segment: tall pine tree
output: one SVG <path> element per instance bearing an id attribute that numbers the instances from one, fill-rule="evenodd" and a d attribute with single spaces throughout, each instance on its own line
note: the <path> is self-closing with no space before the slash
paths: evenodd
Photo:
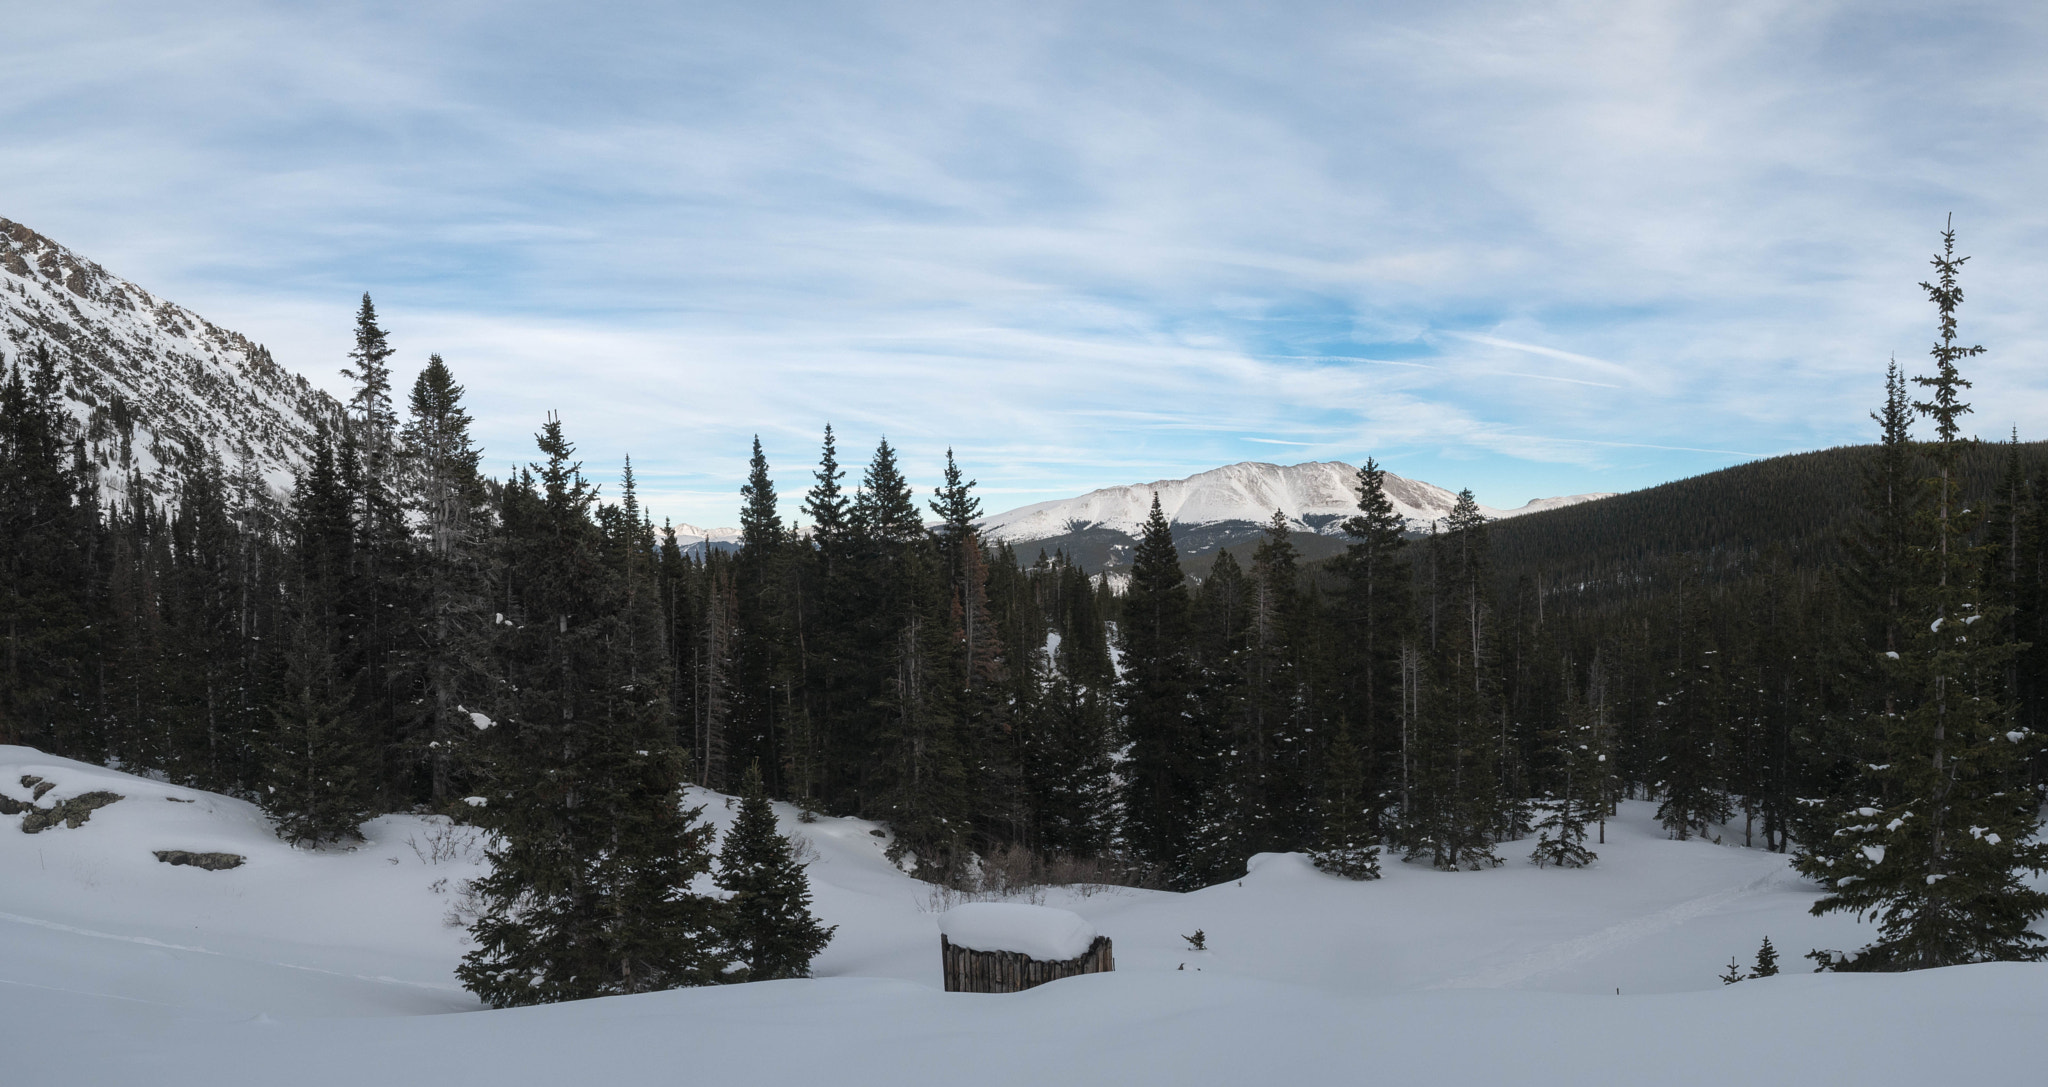
<path id="1" fill-rule="evenodd" d="M 1164 873 L 1171 884 L 1186 889 L 1196 881 L 1188 863 L 1206 789 L 1190 649 L 1189 602 L 1185 577 L 1169 526 L 1156 494 L 1133 559 L 1118 628 L 1124 672 L 1118 688 L 1118 705 L 1128 755 L 1119 770 L 1124 781 L 1125 838 L 1132 854 Z"/>
<path id="2" fill-rule="evenodd" d="M 1870 803 L 1845 814 L 1835 836 L 1845 848 L 1801 856 L 1801 868 L 1829 887 L 1812 912 L 1846 911 L 1877 920 L 1881 936 L 1843 965 L 1861 970 L 1903 970 L 1991 960 L 2038 960 L 2048 951 L 2048 942 L 2028 927 L 2048 909 L 2048 895 L 2026 884 L 2021 874 L 2048 871 L 2048 846 L 2037 841 L 2038 805 L 2026 778 L 2025 761 L 2039 746 L 2039 738 L 2014 727 L 2002 679 L 2015 646 L 2000 637 L 2005 609 L 1984 603 L 1971 538 L 1975 518 L 1961 496 L 1962 416 L 1971 410 L 1960 394 L 1969 387 L 1957 364 L 1985 350 L 1959 343 L 1957 312 L 1963 299 L 1952 227 L 1944 231 L 1934 282 L 1921 284 L 1940 315 L 1934 374 L 1913 379 L 1930 394 L 1914 407 L 1934 422 L 1928 501 L 1916 521 L 1911 572 L 1902 595 L 1907 627 L 1898 649 L 1881 650 L 1913 697 L 1895 702 L 1885 720 L 1884 761 L 1868 765 Z"/>

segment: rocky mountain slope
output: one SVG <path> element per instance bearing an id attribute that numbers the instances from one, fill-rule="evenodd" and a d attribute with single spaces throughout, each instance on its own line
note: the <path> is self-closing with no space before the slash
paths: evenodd
<path id="1" fill-rule="evenodd" d="M 318 423 L 338 419 L 340 404 L 276 363 L 263 346 L 137 286 L 18 222 L 0 220 L 0 364 L 30 363 L 39 350 L 48 349 L 64 377 L 63 397 L 78 421 L 110 499 L 123 499 L 135 477 L 158 499 L 174 490 L 187 468 L 212 454 L 246 491 L 284 492 L 305 456 Z"/>

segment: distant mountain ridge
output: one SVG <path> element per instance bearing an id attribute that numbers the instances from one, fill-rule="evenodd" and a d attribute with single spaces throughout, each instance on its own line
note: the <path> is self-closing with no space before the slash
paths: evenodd
<path id="1" fill-rule="evenodd" d="M 1072 498 L 1032 504 L 986 517 L 981 525 L 985 537 L 1009 543 L 1027 562 L 1039 551 L 1063 553 L 1089 571 L 1113 571 L 1127 563 L 1156 493 L 1185 560 L 1193 560 L 1192 572 L 1204 570 L 1217 551 L 1252 544 L 1262 535 L 1276 510 L 1285 516 L 1302 558 L 1311 560 L 1337 553 L 1344 545 L 1342 522 L 1357 512 L 1356 467 L 1338 460 L 1286 465 L 1243 461 L 1179 479 L 1105 488 Z M 1387 494 L 1411 531 L 1423 531 L 1449 514 L 1458 496 L 1446 488 L 1390 473 L 1386 477 Z M 1513 509 L 1480 508 L 1488 518 L 1503 519 L 1610 497 L 1606 492 L 1536 499 Z"/>
<path id="2" fill-rule="evenodd" d="M 1032 504 L 988 517 L 981 523 L 985 537 L 1023 543 L 1096 529 L 1136 536 L 1147 518 L 1155 493 L 1170 524 L 1194 527 L 1230 522 L 1267 523 L 1276 510 L 1283 513 L 1294 531 L 1341 536 L 1341 521 L 1357 513 L 1357 467 L 1338 460 L 1284 466 L 1262 462 L 1244 462 L 1205 471 L 1186 478 L 1098 489 L 1078 497 Z M 1457 494 L 1440 486 L 1387 473 L 1386 488 L 1396 510 L 1416 532 L 1450 514 Z M 1512 510 L 1480 506 L 1486 516 L 1495 520 L 1610 496 L 1600 493 L 1536 499 Z"/>
<path id="3" fill-rule="evenodd" d="M 0 352 L 7 364 L 28 363 L 39 349 L 49 348 L 64 378 L 62 397 L 78 422 L 109 498 L 125 497 L 131 479 L 139 477 L 146 492 L 159 499 L 171 493 L 196 459 L 212 453 L 245 493 L 285 494 L 307 456 L 318 425 L 339 421 L 342 407 L 335 399 L 278 365 L 262 345 L 149 292 L 17 222 L 0 217 Z"/>

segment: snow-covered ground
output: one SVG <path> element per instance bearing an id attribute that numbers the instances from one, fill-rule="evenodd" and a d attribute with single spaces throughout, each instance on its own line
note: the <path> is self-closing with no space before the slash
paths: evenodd
<path id="1" fill-rule="evenodd" d="M 1893 976 L 1813 975 L 1800 955 L 1811 947 L 1854 948 L 1869 937 L 1852 919 L 1807 915 L 1814 893 L 1777 855 L 1720 844 L 1664 841 L 1644 804 L 1629 804 L 1589 871 L 1536 870 L 1513 844 L 1503 869 L 1445 874 L 1389 860 L 1384 881 L 1354 884 L 1320 874 L 1294 854 L 1257 857 L 1246 878 L 1194 893 L 1053 889 L 1035 901 L 1077 913 L 1114 940 L 1117 970 L 1001 997 L 941 992 L 937 917 L 949 898 L 891 866 L 873 824 L 842 818 L 801 824 L 783 808 L 784 829 L 809 841 L 818 913 L 840 929 L 811 980 L 699 989 L 509 1011 L 483 1011 L 451 976 L 466 939 L 447 919 L 480 853 L 460 830 L 414 816 L 377 819 L 355 851 L 306 852 L 279 844 L 251 805 L 16 748 L 0 747 L 0 793 L 26 802 L 23 774 L 55 782 L 43 805 L 99 788 L 123 795 L 79 825 L 22 834 L 19 817 L 0 817 L 0 1083 L 203 1085 L 567 1084 L 588 1082 L 921 1083 L 1948 1083 L 2032 1081 L 2048 1063 L 2048 966 L 1999 964 Z M 1747 965 L 1766 934 L 1781 951 L 1784 976 L 1725 987 L 1717 980 L 1732 955 Z M 242 854 L 245 864 L 222 872 L 158 862 L 155 850 Z M 735 816 L 721 796 L 695 794 L 721 829 Z M 1200 928 L 1209 950 L 1193 951 L 1182 937 Z"/>

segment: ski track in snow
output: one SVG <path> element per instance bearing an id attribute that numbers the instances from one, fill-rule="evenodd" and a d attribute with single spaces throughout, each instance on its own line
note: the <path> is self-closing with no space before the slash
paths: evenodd
<path id="1" fill-rule="evenodd" d="M 375 983 L 398 985 L 443 992 L 463 992 L 460 986 L 410 980 L 386 976 L 361 975 L 275 960 L 240 956 L 201 947 L 174 944 L 147 937 L 108 933 L 0 911 L 0 922 L 9 922 L 92 938 L 140 945 L 156 949 L 198 954 L 236 961 Z M 11 982 L 24 985 L 29 983 Z"/>
<path id="2" fill-rule="evenodd" d="M 1740 900 L 1796 878 L 1787 868 L 1768 873 L 1737 887 L 1727 888 L 1681 902 L 1654 913 L 1613 924 L 1590 933 L 1537 948 L 1503 964 L 1428 985 L 1429 989 L 1493 989 L 1506 988 L 1581 961 L 1607 954 L 1720 910 Z"/>
<path id="3" fill-rule="evenodd" d="M 97 999 L 119 1001 L 171 1008 L 181 1008 L 181 1005 L 158 1001 L 145 1000 L 141 998 L 45 985 L 4 978 L 0 978 L 0 985 L 5 985 Z"/>

